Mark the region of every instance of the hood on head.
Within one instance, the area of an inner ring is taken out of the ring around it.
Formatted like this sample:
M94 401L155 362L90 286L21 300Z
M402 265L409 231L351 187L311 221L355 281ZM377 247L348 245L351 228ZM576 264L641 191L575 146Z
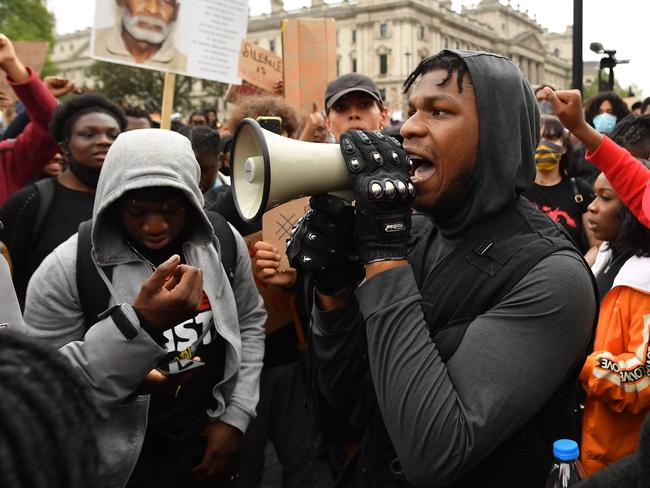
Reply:
M104 161L94 201L92 239L95 256L100 263L106 264L120 259L127 248L122 235L123 231L119 223L110 218L108 209L128 191L152 187L171 187L182 191L196 211L196 220L192 222L192 241L198 243L208 243L212 241L212 228L203 211L203 196L199 188L200 168L192 150L189 139L173 131L158 129L140 129L121 133L110 148Z
M464 62L470 75L476 99L479 122L479 145L477 153L477 161L470 189L453 213L436 222L444 234L453 236L506 207L533 184L536 173L534 159L540 131L540 116L537 102L529 82L518 68L507 58L497 54L444 49L439 55L450 52L460 57Z

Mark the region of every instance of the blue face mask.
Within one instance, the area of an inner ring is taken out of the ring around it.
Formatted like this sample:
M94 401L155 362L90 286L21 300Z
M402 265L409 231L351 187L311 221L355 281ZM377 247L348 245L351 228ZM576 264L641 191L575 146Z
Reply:
M616 124L617 117L611 114L607 113L603 113L598 115L593 118L593 124L595 129L600 133L605 134L609 134L614 128Z

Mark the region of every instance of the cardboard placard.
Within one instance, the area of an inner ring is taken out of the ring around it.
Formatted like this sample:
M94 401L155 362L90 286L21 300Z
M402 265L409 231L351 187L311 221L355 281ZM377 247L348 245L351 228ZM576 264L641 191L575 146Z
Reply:
M278 286L267 284L259 280L255 276L255 282L258 290L263 299L268 316L265 325L266 334L270 334L288 324L292 323L291 306L290 302L291 298L290 292L284 288ZM244 237L252 261L256 251L254 245L257 241L262 240L262 230Z
M28 66L39 75L42 71L49 47L48 41L14 41L13 45L17 56L24 65ZM0 90L6 93L12 102L15 102L17 98L7 81L5 72L0 70Z
M326 88L328 82L336 78L336 27L334 18L302 19L287 19L282 22L283 60L284 66L284 92L288 103L301 114L312 113L315 101L319 107L324 107L324 96Z
M261 89L248 83L249 82L244 81L241 85L230 85L225 97L227 103L236 105L244 99L248 97L254 96L258 96L271 95L271 93Z
M275 84L283 79L283 66L282 59L274 53L258 46L247 39L243 39L241 45L241 51L239 61L238 75L244 80L249 83L268 92L274 93L275 88Z
M282 255L282 258L279 269L286 270L290 268L286 254L286 240L289 238L292 226L309 210L309 197L303 197L289 202L274 208L264 213L262 223L263 240L272 244L278 249L278 253Z

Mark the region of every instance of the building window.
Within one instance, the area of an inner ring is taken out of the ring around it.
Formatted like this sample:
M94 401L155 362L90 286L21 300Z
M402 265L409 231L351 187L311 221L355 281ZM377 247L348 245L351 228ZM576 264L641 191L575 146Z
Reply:
M275 53L275 49L276 45L275 40L270 40L269 43L269 49L270 51Z
M381 98L384 103L386 102L386 89L384 88L382 88L379 90Z
M357 72L357 61L356 59L352 59L352 69L351 71L355 73Z
M356 29L353 29L352 32L352 44L355 44L357 40L357 33Z
M418 28L417 35L417 39L420 40L424 40L425 32L425 28L423 25L419 25Z
M338 59L336 62L336 73L337 77L340 76L340 62Z
M448 40L445 36L443 39L444 44L444 48L448 48Z
M340 31L336 30L336 35L335 33L336 41L336 46L339 46L339 32Z
M388 58L387 54L380 54L379 57L379 72L382 76L383 75L387 74L388 70Z
M379 29L380 38L384 38L388 37L388 27L386 23L382 23L381 25L380 23L380 31Z

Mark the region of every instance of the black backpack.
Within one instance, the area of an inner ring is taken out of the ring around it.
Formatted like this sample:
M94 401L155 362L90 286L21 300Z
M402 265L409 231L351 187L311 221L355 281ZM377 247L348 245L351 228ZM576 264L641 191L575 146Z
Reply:
M99 274L92 259L92 244L91 240L92 220L88 220L79 224L77 249L76 282L79 293L81 307L83 311L86 329L87 330L97 322L97 316L108 308L110 297L109 291ZM234 280L237 257L237 246L233 232L229 224L222 216L215 212L205 211L206 215L212 226L221 248L220 258L231 286ZM112 276L112 267L103 268L109 281Z

